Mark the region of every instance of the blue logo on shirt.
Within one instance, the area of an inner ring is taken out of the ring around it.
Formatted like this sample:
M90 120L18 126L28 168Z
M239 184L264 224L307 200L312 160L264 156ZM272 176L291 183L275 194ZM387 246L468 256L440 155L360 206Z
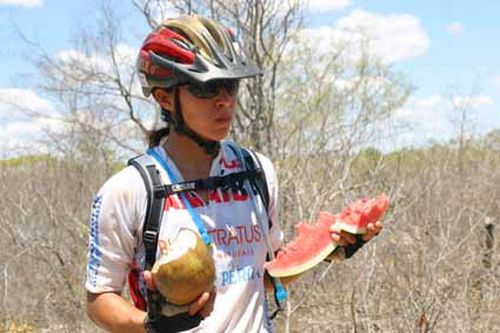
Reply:
M90 283L95 286L97 282L97 272L102 260L102 255L99 246L99 217L101 209L102 203L102 196L98 195L94 200L92 204L92 211L89 223L90 225L89 253L89 260L87 268L87 272Z
M222 271L222 277L221 286L226 286L230 284L240 283L245 282L256 279L262 279L262 272L256 269L252 266L246 266L235 270L227 271Z

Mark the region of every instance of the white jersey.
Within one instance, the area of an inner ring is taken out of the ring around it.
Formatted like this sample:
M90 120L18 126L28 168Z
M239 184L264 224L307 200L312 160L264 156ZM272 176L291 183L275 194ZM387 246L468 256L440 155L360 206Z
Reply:
M201 322L200 326L188 332L272 332L273 328L269 317L263 279L267 250L263 236L263 232L268 232L273 249L278 250L282 237L278 221L277 178L271 161L259 154L259 158L265 173L270 194L269 215L273 222L270 230L262 230L257 220L258 213L254 210L253 194L247 192L246 188L234 186L224 190L220 188L210 191L207 204L193 191L186 196L194 210L200 217L213 242L213 257L216 267L216 295L213 313ZM90 221L90 234L86 288L89 292L98 293L111 291L122 292L128 275L134 304L144 310L146 291L142 272L144 268L145 254L142 242L142 231L147 201L146 188L139 173L134 167L129 166L110 178L103 186L94 199ZM171 195L166 201L159 236L159 240L169 240L182 228L197 229L189 212L178 195ZM222 142L220 152L211 165L210 176L219 176L243 170L237 157L227 144ZM154 148L166 162L177 181L183 181L182 176L163 148ZM157 163L160 176L165 183L172 183L164 169ZM269 229L268 222L264 220L262 228ZM257 203L261 208L262 202L258 199Z

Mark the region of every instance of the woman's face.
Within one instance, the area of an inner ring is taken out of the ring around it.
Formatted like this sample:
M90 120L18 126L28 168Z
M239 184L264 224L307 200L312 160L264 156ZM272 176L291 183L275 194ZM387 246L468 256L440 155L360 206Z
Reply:
M227 137L234 114L237 96L237 91L233 91L231 95L226 89L221 87L217 95L211 98L203 98L197 97L185 86L181 86L179 91L180 103L185 124L192 130L206 140L215 141L219 141Z

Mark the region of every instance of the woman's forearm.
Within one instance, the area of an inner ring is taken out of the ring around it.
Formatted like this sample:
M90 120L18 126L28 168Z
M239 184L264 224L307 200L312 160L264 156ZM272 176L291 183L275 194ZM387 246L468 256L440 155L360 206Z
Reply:
M296 275L285 277L281 277L280 280L284 287L286 287L291 283L298 279L299 279L302 274L298 274ZM265 273L264 278L264 284L266 291L270 292L274 291L274 288L269 275Z
M106 292L108 293L95 294L87 293L87 310L89 318L99 326L104 329L110 332L131 333L141 333L145 332L143 324L146 313L136 308L120 295L112 292Z

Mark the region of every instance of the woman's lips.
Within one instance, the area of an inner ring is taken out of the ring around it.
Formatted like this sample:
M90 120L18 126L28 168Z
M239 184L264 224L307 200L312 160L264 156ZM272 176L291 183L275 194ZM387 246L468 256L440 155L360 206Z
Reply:
M228 116L222 116L218 117L215 119L217 123L226 123L231 121L232 119L231 115L226 115Z

